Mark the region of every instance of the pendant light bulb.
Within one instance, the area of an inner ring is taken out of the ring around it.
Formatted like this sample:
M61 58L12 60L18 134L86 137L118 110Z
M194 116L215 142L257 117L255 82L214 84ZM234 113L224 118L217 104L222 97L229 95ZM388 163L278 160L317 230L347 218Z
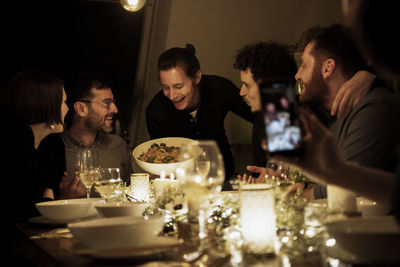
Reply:
M128 11L133 12L135 12L141 9L145 4L146 0L120 0L121 5Z

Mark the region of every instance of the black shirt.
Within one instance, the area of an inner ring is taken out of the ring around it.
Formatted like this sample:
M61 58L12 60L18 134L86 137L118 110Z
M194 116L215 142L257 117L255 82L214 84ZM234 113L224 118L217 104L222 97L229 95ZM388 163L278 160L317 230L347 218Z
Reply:
M196 121L187 110L177 110L171 101L164 95L162 90L156 94L149 104L146 110L146 116L147 128L151 138L152 139L164 137L183 137L200 140L216 140L223 155L226 172L226 182L234 174L234 164L233 157L224 127L224 120L228 112L231 111L246 120L252 122L254 117L250 109L242 99L239 94L239 90L232 82L225 78L212 75L202 75L199 87L200 93L200 104L197 111Z

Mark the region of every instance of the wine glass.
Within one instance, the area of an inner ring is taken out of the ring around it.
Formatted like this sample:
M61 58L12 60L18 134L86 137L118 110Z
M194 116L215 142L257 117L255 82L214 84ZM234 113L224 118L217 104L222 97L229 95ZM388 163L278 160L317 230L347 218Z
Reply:
M94 181L94 185L96 190L100 193L101 197L105 198L107 202L122 200L125 190L125 184L120 177L120 168L98 168L99 175L98 180Z
M179 161L183 163L178 165L176 172L178 180L182 185L188 208L188 223L198 224L199 230L199 239L200 243L196 252L186 255L187 260L195 258L196 256L204 254L208 249L207 218L210 201L217 192L221 191L225 176L225 169L222 155L216 142L212 140L200 140L189 144L183 147L180 152Z
M267 167L266 174L267 182L271 183L275 185L276 196L279 200L280 199L284 198L290 191L295 182L295 181L292 177L289 172L289 166L282 162L271 160L270 159L267 163Z
M90 196L90 191L93 184L96 180L98 180L99 175L98 168L98 160L97 155L95 151L91 149L82 149L78 152L77 159L77 170L75 174L78 175L80 179L85 186L87 191L87 198L91 197Z

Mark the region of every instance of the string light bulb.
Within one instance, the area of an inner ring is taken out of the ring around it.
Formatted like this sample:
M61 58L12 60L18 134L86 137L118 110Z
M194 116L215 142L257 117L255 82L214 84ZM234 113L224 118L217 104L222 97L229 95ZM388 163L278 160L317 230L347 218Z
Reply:
M133 12L135 12L141 9L145 4L146 0L120 0L121 5L128 11Z

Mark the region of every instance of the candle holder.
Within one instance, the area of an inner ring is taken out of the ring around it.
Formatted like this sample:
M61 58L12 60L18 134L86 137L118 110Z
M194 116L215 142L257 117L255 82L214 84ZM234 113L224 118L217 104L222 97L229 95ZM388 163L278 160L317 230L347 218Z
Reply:
M144 202L149 202L150 198L150 189L149 174L147 173L132 173L130 179L131 177L131 185L128 193L131 199L135 201Z
M243 245L244 253L253 256L265 256L267 257L275 255L276 229L276 221L274 207L274 197L273 186L268 184L246 184L240 186L240 205L242 233L244 241Z

